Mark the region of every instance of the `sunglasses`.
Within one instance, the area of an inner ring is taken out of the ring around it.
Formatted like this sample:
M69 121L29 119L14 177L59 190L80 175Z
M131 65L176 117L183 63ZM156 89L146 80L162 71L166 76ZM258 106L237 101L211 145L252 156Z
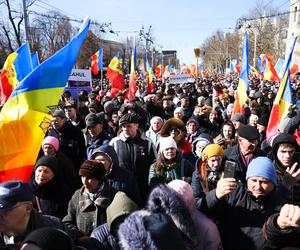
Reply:
M176 127L172 127L170 130L170 132L174 131L177 132L180 130Z

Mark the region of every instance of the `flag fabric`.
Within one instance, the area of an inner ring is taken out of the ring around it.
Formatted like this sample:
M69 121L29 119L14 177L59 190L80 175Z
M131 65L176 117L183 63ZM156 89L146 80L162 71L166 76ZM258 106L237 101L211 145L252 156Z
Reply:
M119 92L123 90L124 88L125 83L124 78L124 74L122 70L120 64L119 55L118 52L114 58L113 56L113 58L108 66L106 76L109 80L111 85L111 95L114 96Z
M293 104L292 88L290 78L290 66L293 53L297 38L296 36L291 47L288 58L286 64L283 77L279 86L279 88L274 101L269 120L267 130L267 138L269 138L276 134L278 131L278 127L283 117L287 115L289 107Z
M265 68L264 73L264 80L275 81L280 82L280 79L272 63L270 63L272 62L268 60L267 59Z
M162 68L161 70L162 66L160 63L159 65L155 67L155 76L158 80L159 79L163 76L161 74L162 70Z
M146 69L148 76L148 83L147 92L148 94L155 89L155 87L153 83L153 73L152 68L149 63L148 52L147 50L146 55Z
M91 69L93 74L95 75L99 74L100 71L103 70L103 48L100 48L96 53L91 56Z
M1 85L0 90L1 88L1 93L0 100L3 105L8 99L12 92L16 87L19 83L21 81L31 72L33 68L31 58L31 56L28 43L25 43L19 48L14 52L9 55L4 64L0 77Z
M34 164L35 164L42 142L51 120L51 112L57 105L65 86L83 41L87 33L90 24L90 20L86 20L79 32L67 45L51 57L39 65L17 86L4 106L0 114L0 182L6 181L12 179L16 179L28 181L31 176Z
M137 90L136 81L136 76L135 72L136 66L136 48L134 48L132 52L131 61L130 79L129 84L129 88L128 99L130 100L134 98Z
M290 68L290 78L293 79L296 73L299 72L299 66L297 64L293 63L291 63Z
M284 71L283 73L285 66L285 60L284 60L280 58L279 58L276 63L274 69L275 67L275 70L277 74L279 77L280 78L282 78ZM280 77L280 73L282 70L282 74Z
M35 53L31 53L32 69L33 67L33 69L37 67L40 63L38 55L38 52L33 52Z
M237 95L234 104L233 113L244 113L244 106L248 98L247 91L249 91L249 83L248 78L249 74L248 59L249 58L248 53L248 33L246 32L244 36L243 47L242 55L242 59L241 72L239 76L239 81L237 91Z
M259 56L257 57L258 65L258 70L261 75L263 74L264 70L264 68L261 57Z

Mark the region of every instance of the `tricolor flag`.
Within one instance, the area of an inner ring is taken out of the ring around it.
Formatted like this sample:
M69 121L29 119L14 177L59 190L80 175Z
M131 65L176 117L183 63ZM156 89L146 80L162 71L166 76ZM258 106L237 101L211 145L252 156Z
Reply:
M123 90L124 88L125 83L124 79L124 75L120 65L119 54L118 52L114 58L113 58L108 66L106 76L109 80L111 84L111 95L114 96L119 92Z
M33 68L31 58L31 56L28 43L25 43L19 48L8 56L4 64L0 77L0 103L4 104L8 99L13 91L19 83L21 81L31 72Z
M32 65L33 69L37 67L40 63L38 55L38 52L33 52L35 53L31 53L31 57Z
M265 68L264 73L264 80L275 81L280 82L280 79L272 63L270 63L272 62L268 60L267 59Z
M134 98L135 96L136 90L137 92L136 79L135 69L136 67L136 48L134 48L132 52L131 61L130 79L129 84L129 90L128 99L130 100Z
M76 59L78 53L87 33L90 23L87 19L80 30L79 34L72 39L67 45L51 57L39 65L17 86L4 106L0 114L0 182L15 179L28 181L30 177L44 137L50 123L52 110L55 109L63 91Z
M93 74L95 75L99 74L100 71L103 70L103 48L100 48L96 53L91 56L91 69Z
M258 65L258 70L261 75L263 75L265 68L263 65L263 64L262 60L260 56L257 57Z
M146 70L148 74L148 83L147 92L148 94L152 92L151 91L155 89L155 87L153 83L153 75L152 68L149 63L148 52L147 50L146 55Z
M237 95L234 104L233 114L236 113L244 113L244 106L248 98L247 92L249 89L248 74L249 76L248 57L248 33L246 32L244 36L244 41L242 55L242 59L241 72L239 76L239 81L237 91Z
M290 51L285 68L283 77L280 83L278 91L274 101L273 104L267 129L267 138L269 138L276 134L278 130L278 127L281 121L281 119L287 115L289 107L293 104L293 100L291 83L290 78L290 66L293 53L297 38L296 36L291 47Z

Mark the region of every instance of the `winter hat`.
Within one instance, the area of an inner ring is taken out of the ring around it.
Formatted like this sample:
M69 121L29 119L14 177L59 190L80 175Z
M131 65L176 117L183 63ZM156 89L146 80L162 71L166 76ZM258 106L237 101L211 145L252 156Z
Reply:
M259 131L254 126L248 125L243 125L245 126L241 126L238 131L238 136L244 138L248 140L255 140L259 139Z
M209 144L211 144L211 142L205 138L201 138L197 139L197 141L195 142L195 146L198 147L199 146L203 148L207 146Z
M270 181L275 185L276 185L277 179L275 168L272 161L269 158L265 157L258 157L254 159L253 159L248 166L247 172L246 175L246 180L247 180L251 177L256 176L264 178Z
M267 117L269 116L262 116L257 120L257 124L261 125L265 127L267 127L269 118Z
M244 116L243 115L239 113L235 113L233 116L232 114L231 121L237 121L243 123L245 123Z
M33 194L31 189L27 183L17 180L13 180L9 181L0 183L0 209L9 209L16 205L19 202L27 201L31 202L33 198Z
M169 148L173 148L177 149L177 145L174 139L170 136L168 137L160 137L159 144L160 142L159 146L160 152L164 152L162 151Z
M66 118L65 112L62 110L58 110L58 109L54 111L53 116L54 117Z
M184 114L184 112L182 107L177 107L174 111L174 116L176 112L177 113L180 112L183 116Z
M63 231L55 228L45 227L41 228L40 228L33 231L25 238L24 243L31 243L38 246L39 247L44 250L72 250L73 248L73 244L71 239L66 232Z
M185 203L190 210L192 212L195 207L195 200L193 192L191 185L186 182L182 180L173 180L167 184L171 189L178 193L181 198Z
M57 158L53 156L42 156L42 157L38 159L35 165L34 171L35 170L40 166L44 166L48 167L56 176L59 172L59 164Z
M171 249L180 250L185 249L180 231L176 227L174 223L171 218L167 214L161 213L152 213L148 211L144 210L140 210L133 213L125 219L124 223L121 224L118 232L121 249L128 250L136 249L163 250Z
M54 147L56 152L59 150L59 141L56 137L50 136L46 136L48 137L45 137L42 143L42 148L43 148L45 144L49 144L53 146Z
M79 176L83 176L99 180L103 180L103 179L105 175L105 170L104 165L100 162L96 160L86 160L81 166L79 170Z
M291 135L287 133L279 133L274 139L272 145L272 147L276 152L279 146L279 145L284 143L287 144L292 144L298 151L299 146L296 139Z
M106 213L107 219L107 223L110 231L111 229L112 223L119 217L121 216L128 215L133 212L139 209L136 203L132 200L123 192L120 191L116 193L112 202L107 208Z
M202 159L203 161L207 161L210 158L214 156L220 156L224 157L224 151L222 147L220 145L216 144L210 144L206 146L202 152Z
M125 114L120 118L119 122L119 126L123 126L121 125L131 123L139 124L140 120L140 117L138 116L140 115L127 113Z
M151 126L153 126L154 122L157 121L159 121L162 125L163 123L163 119L162 118L158 116L154 116L150 121Z

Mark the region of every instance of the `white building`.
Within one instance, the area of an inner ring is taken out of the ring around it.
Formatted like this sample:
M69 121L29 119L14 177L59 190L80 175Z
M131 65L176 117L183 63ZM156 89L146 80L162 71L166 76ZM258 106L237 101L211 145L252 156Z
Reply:
M300 65L300 0L291 0L290 10L289 27L288 32L288 36L286 40L286 56L287 58L290 48L291 44L294 39L295 36L298 36L297 42L294 51L294 53L292 61L297 64Z

